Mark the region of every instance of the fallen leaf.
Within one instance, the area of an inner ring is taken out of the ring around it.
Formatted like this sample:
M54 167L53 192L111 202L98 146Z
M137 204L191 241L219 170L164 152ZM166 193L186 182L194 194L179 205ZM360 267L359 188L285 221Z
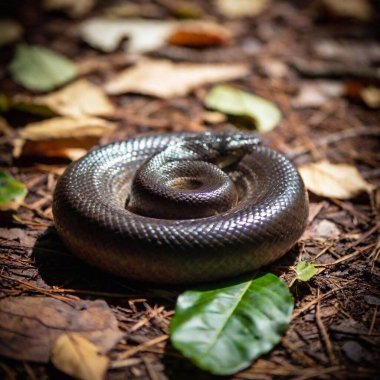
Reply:
M354 166L346 164L332 164L325 160L304 165L299 167L299 171L308 190L320 196L342 199L349 199L357 195L362 192L370 191L372 187L369 183L365 181L358 170Z
M27 190L24 184L20 182L15 179L10 175L4 171L0 171L0 211L17 210L24 200L27 193Z
M202 119L207 123L212 125L213 124L218 124L226 121L227 119L225 114L218 112L217 112L206 111L202 113Z
M29 231L27 229L15 228L0 228L0 238L7 240L17 240L22 246L32 248L34 245L36 241L37 237L35 236L31 236Z
M64 302L50 297L20 296L0 299L0 339L2 343L0 347L0 354L13 359L40 362L48 362L50 357L53 346L56 340L61 334L74 332L87 339L95 345L103 355L107 353L124 335L118 328L118 323L113 313L104 300L88 301L76 301Z
M192 19L201 18L204 13L201 6L194 1L182 0L165 0L165 6L171 14L173 14L176 18L181 19Z
M12 134L12 129L11 127L6 120L2 117L0 117L0 136L8 136Z
M80 335L75 333L69 333L59 336L54 345L52 351L51 360L55 367L67 374L78 379L85 380L101 380L105 378L106 373L109 363L109 358L103 355L99 354L98 349L95 345Z
M282 60L278 59L270 58L266 57L261 59L260 64L260 68L268 77L273 78L283 78L287 76L289 72L289 69L287 65Z
M158 5L153 3L143 3L139 2L129 3L123 2L121 3L117 3L108 7L104 9L103 14L107 18L123 18L141 17L152 18L156 17L159 12L161 11Z
M331 15L344 18L349 18L356 19L362 21L369 21L372 17L373 10L371 4L368 0L346 0L343 2L340 0L322 0L323 9L328 11Z
M37 91L49 91L75 78L77 74L77 70L74 64L62 55L45 48L37 46L21 44L17 48L16 54L9 67L14 80L30 90Z
M11 101L11 107L43 115L52 114L75 117L86 116L110 116L114 111L114 107L102 89L93 84L85 79L81 79L57 91L44 96L31 97L22 95L16 95Z
M317 239L322 240L329 239L331 240L339 238L341 236L341 232L336 224L328 220L322 220L320 221L315 221L312 225L307 227L300 239L301 240Z
M115 127L115 125L102 119L93 117L82 117L78 118L66 117L58 117L29 124L19 131L19 136L14 142L13 156L17 158L21 156L53 157L70 158L78 159L78 148L79 150L79 156L84 154L87 150L97 143L101 137L113 131Z
M199 64L175 63L165 60L149 60L140 63L133 67L123 71L113 79L108 82L105 87L107 93L115 95L132 92L145 94L162 98L169 98L185 95L195 88L204 84L230 80L247 75L249 72L247 66L240 64Z
M268 353L280 340L290 320L294 302L287 286L277 277L270 273L258 275L248 281L232 284L221 284L217 287L211 287L186 291L178 297L174 315L170 325L170 333L173 346L200 368L216 375L230 375L247 367L256 359L262 355Z
M360 90L360 95L362 99L368 107L376 109L376 108L380 108L380 88L373 86L368 86L370 87L365 87Z
M80 17L86 14L93 8L94 4L94 0L43 0L43 9L50 11L55 11L59 10L63 11L71 17L76 18Z
M273 129L279 122L281 118L281 112L274 104L267 100L255 95L245 92L233 87L225 85L218 85L209 92L205 100L205 104L208 108L223 112L229 115L245 117L252 121L256 127L261 132L267 132Z
M23 33L23 30L21 25L15 21L11 20L3 19L4 20L0 20L0 47L14 42L18 40L19 40Z
M268 0L217 0L217 7L220 13L227 17L233 18L248 17L253 17L258 15L264 11L268 6L271 2Z
M343 95L345 91L345 87L343 83L338 81L328 81L320 80L318 81L307 81L303 83L297 96L297 97L292 100L292 106L296 108L306 108L319 107L321 106L331 99L338 97Z
M356 41L351 39L347 40L325 39L314 42L311 47L313 51L320 59L334 61L338 61L354 65L371 66L380 60L380 43L373 41Z
M305 282L309 281L318 271L318 269L312 264L306 262L300 261L294 269L296 273L296 279Z
M339 228L338 228L336 224L328 220L322 220L314 225L312 228L314 238L328 238L332 239L337 238L340 236L341 232Z
M350 340L343 343L341 348L344 354L346 355L349 360L360 365L363 361L367 357L369 353L365 351L361 345L357 342L353 340Z
M87 21L82 25L81 32L82 39L91 46L105 52L111 52L117 49L123 38L127 37L129 38L127 46L128 52L143 53L157 49L164 44L175 26L177 22L167 21L162 21L139 19L117 19L95 18Z
M215 23L202 21L186 21L178 24L173 30L166 40L173 45L196 47L216 46L228 43L231 39L231 34L227 28L221 25Z

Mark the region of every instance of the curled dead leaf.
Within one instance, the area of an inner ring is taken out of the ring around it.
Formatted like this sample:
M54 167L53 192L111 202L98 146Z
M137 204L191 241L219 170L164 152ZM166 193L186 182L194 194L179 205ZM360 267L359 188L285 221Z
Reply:
M97 347L92 343L78 334L72 333L60 335L53 346L51 360L55 367L67 374L81 380L100 380L104 379L109 363L109 357L99 354Z
M362 192L369 191L372 189L372 185L365 181L358 170L354 166L346 164L333 164L325 160L304 165L299 167L299 171L308 190L320 196L342 199L350 199Z
M142 53L154 50L162 46L172 31L176 24L174 21L164 21L128 18L122 19L95 18L86 21L82 26L81 31L81 36L84 41L93 47L105 52L111 52L117 49L124 37L128 37L127 48L129 52Z
M168 42L173 45L197 47L214 46L225 44L231 40L231 34L228 29L215 23L202 21L184 21L186 22L179 23L168 38Z
M114 124L99 118L93 117L83 117L79 118L67 117L57 117L43 121L29 124L20 131L19 136L14 142L13 156L16 158L23 156L48 157L52 157L76 159L97 143L101 137L112 132L115 128Z
M165 60L148 60L140 63L133 67L123 71L105 85L106 92L114 95L132 92L139 93L164 98L169 98L185 95L195 88L204 84L230 80L244 76L248 74L249 70L246 65L238 64L199 64L175 63Z

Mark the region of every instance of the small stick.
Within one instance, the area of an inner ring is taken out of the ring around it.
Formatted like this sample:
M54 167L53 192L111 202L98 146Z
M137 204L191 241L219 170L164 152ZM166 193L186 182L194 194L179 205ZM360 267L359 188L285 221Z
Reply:
M316 322L321 333L322 337L323 340L326 347L330 364L333 364L335 361L335 356L334 354L332 345L327 331L324 325L321 317L320 306L320 299L319 299L316 305ZM317 295L319 298L320 292L319 287L317 291Z

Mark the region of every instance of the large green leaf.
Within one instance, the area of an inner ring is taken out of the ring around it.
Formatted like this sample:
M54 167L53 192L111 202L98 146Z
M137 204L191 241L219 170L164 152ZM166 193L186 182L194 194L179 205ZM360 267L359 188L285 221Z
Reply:
M75 65L62 55L42 47L22 44L17 47L16 55L11 63L9 68L15 81L27 88L34 91L49 91L71 80L77 76L77 70Z
M9 210L13 210L17 209L24 199L26 195L27 191L25 185L15 179L4 171L0 171L0 210L3 211Z
M281 112L273 103L256 95L245 92L231 86L225 85L217 85L209 92L205 100L206 107L220 111L229 115L237 116L251 120L259 132L267 132L273 129L279 122L281 118Z
M280 340L290 321L293 308L293 300L288 288L279 278L272 274L266 274L245 282L212 290L195 290L187 291L178 298L175 314L171 323L171 338L173 346L180 351L195 364L201 368L217 375L226 375L234 373L250 365L251 361L270 351Z

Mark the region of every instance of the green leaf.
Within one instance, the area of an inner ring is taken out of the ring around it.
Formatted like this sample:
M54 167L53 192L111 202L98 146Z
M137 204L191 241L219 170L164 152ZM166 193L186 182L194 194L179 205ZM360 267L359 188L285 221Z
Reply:
M62 55L42 47L22 44L17 47L15 56L9 67L14 80L30 90L37 91L49 91L71 80L77 76L77 70L75 65Z
M311 279L318 271L318 269L312 264L306 262L300 261L297 265L295 269L296 275L296 279L305 282Z
M0 210L4 211L9 210L13 210L17 209L24 199L26 195L27 191L25 185L15 179L4 171L0 171Z
M225 113L229 115L247 118L255 125L258 131L263 132L267 132L273 129L279 122L281 118L281 112L274 104L267 100L260 97L240 90L231 86L223 85L217 85L208 94L205 100L206 107Z
M175 314L170 325L172 345L199 367L216 375L226 375L234 373L247 367L256 358L270 351L280 340L290 321L293 308L293 300L288 288L279 278L272 274L266 274L245 282L217 289L207 290L191 290L184 293L178 298Z

